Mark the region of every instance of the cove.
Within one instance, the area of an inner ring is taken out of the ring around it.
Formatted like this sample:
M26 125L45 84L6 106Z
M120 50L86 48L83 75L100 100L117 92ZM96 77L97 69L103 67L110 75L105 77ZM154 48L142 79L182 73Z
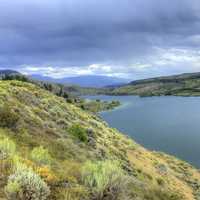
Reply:
M200 97L180 97L172 96L150 97L143 98L136 96L107 96L102 95L98 96L90 96L84 97L90 99L98 99L110 101L114 100L118 100L121 102L121 106L113 110L105 111L98 114L111 126L128 135L140 144L151 150L161 151L175 156L190 163L199 168L200 168Z

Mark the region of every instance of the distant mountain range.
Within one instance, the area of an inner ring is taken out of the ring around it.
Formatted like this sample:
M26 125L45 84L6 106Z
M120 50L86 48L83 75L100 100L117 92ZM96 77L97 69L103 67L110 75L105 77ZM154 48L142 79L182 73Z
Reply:
M82 76L65 78L59 79L55 79L50 77L39 75L33 75L28 78L33 81L35 80L39 82L39 84L52 83L57 83L64 84L64 91L67 92L77 94L97 94L120 95L128 95L151 96L169 95L186 96L200 96L200 71L195 73L188 73L177 75L159 77L133 81L129 82L125 79L116 78L104 76ZM0 70L0 78L6 75L22 75L16 71L8 70ZM60 87L59 84L53 84L57 87ZM40 82L43 81L43 83Z
M0 70L0 81L1 79L6 80L15 80L32 83L41 87L45 89L49 90L53 93L59 96L66 96L66 95L71 97L71 96L75 97L76 96L93 94L105 94L108 89L106 88L85 87L84 87L66 82L59 81L56 79L55 79L48 77L39 75L35 76L27 76L20 73L16 71L12 70Z
M72 77L68 77L57 79L51 77L39 75L40 74L36 74L29 76L33 79L43 81L47 81L57 83L65 84L78 85L82 87L95 87L97 88L111 86L118 86L129 82L130 80L120 78L105 76L92 75L88 75Z

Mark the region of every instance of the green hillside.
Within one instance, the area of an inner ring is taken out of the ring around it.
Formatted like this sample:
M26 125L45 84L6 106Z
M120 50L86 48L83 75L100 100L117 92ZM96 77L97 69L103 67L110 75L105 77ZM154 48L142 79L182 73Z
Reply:
M200 96L200 73L187 73L189 74L184 74L171 76L161 77L142 80L136 81L134 81L129 84L116 88L111 91L111 94L118 95L130 95L151 96L169 95L186 96Z
M122 134L116 130L111 128L104 122L96 116L69 103L63 98L55 95L35 85L29 83L17 81L0 81L0 194L0 199L23 200L124 200L198 200L200 197L200 175L199 171L190 165L171 156L156 152L149 151Z
M112 101L110 102L106 101L102 101L98 99L94 100L87 101L83 98L80 96L85 95L87 95L92 94L92 95L104 93L106 89L102 88L103 89L80 87L81 86L72 85L60 84L51 82L34 80L17 72L9 70L0 70L0 80L7 81L9 81L13 80L25 82L33 84L54 94L57 96L62 97L69 103L73 104L82 109L85 110L95 113L106 110L109 110L114 108L120 105L120 102L116 101Z

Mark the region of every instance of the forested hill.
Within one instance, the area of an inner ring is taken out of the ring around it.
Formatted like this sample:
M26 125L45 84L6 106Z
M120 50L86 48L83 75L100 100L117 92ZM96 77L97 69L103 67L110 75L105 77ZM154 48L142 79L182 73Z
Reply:
M110 94L119 95L130 95L151 96L168 95L189 96L200 96L200 74L199 72L197 73L189 73L177 75L162 77L153 78L142 80L133 81L128 84L115 88L114 87Z

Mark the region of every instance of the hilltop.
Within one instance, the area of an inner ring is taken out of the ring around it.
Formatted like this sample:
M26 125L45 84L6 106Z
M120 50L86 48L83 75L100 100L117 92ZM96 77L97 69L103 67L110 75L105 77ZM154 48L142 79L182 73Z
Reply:
M3 70L1 71L0 72L0 80L6 81L11 80L16 80L33 84L50 92L60 97L62 97L69 103L71 103L85 110L96 113L100 111L112 109L120 105L120 102L116 101L112 101L110 102L106 101L102 101L98 99L88 101L83 98L79 97L82 95L87 94L97 94L105 90L106 89L87 88L73 85L65 84L61 84L52 82L35 80L29 77L15 71L9 70Z
M20 73L16 71L12 70L0 70L0 78L1 78L8 75L20 75Z
M27 76L19 72L12 70L7 69L5 70L0 70L0 80L18 80L26 82L31 82L29 83L35 84L46 89L50 90L55 94L62 92L63 94L66 93L73 96L75 95L79 95L90 94L90 93L95 94L99 93L101 90L102 89L98 89L89 87L82 87L77 85L71 84L68 82L62 83L58 81L58 82L54 79L49 77L41 76L38 75L36 79L36 76Z
M199 199L200 189L200 174L198 170L185 162L168 155L161 153L147 150L126 136L109 126L97 116L81 109L72 104L66 102L63 97L59 97L40 87L30 83L11 80L13 81L0 81L0 167L1 171L0 180L0 199L24 199L34 200L38 199L47 200L123 200L192 200Z
M118 95L130 95L151 96L169 95L186 96L200 96L200 73L187 73L183 74L170 76L153 78L141 80L133 81L128 84L115 88L111 89L111 94Z

